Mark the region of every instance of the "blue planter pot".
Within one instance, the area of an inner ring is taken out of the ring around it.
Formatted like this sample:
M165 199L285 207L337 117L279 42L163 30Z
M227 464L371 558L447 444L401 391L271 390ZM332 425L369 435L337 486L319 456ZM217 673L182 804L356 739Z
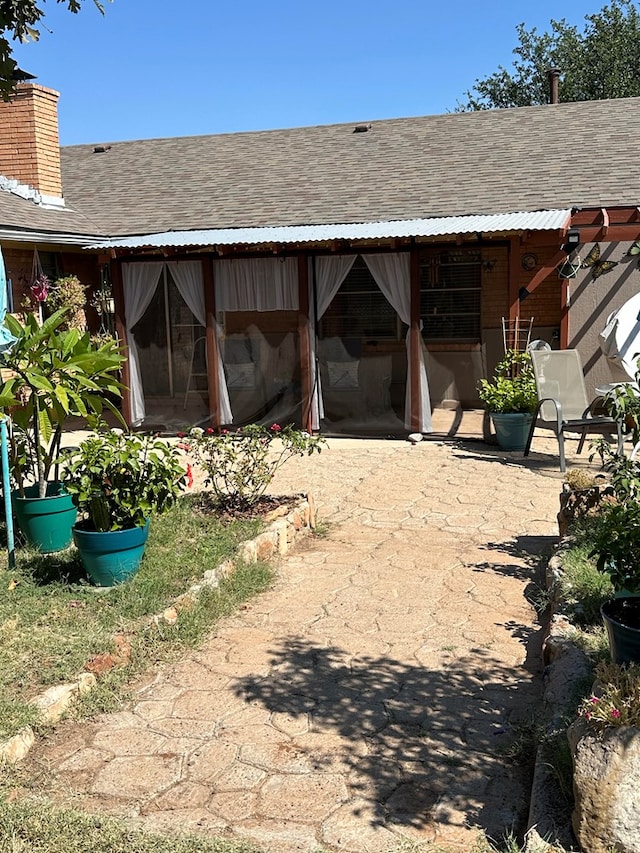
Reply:
M138 569L144 553L148 536L150 523L148 519L144 526L123 530L100 532L84 530L74 525L73 540L79 552L84 566L92 581L99 586L112 586L125 581L133 575Z
M77 517L77 511L70 496L59 482L52 482L47 484L46 496L42 498L38 497L38 485L30 486L25 489L25 497L21 497L16 491L12 495L13 507L18 524L28 543L43 553L50 553L60 551L68 547L72 541L72 529Z
M612 661L617 664L632 662L640 663L640 596L635 595L617 598L604 602L601 608L601 613L608 635Z
M508 451L523 451L525 447L533 418L533 415L529 413L491 413L491 417L493 421L496 433L498 444L501 449Z

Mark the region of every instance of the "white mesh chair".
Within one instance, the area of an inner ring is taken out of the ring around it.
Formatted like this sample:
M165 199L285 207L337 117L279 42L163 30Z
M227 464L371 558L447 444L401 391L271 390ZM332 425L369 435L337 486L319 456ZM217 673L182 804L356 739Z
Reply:
M622 455L624 439L621 424L602 414L595 414L600 397L591 402L587 398L584 376L579 353L574 349L554 351L530 351L539 399L523 455L529 455L535 429L540 427L552 430L558 439L560 468L563 473L566 469L564 438L565 432L577 432L580 436L577 452L582 452L587 432L618 433L618 452Z

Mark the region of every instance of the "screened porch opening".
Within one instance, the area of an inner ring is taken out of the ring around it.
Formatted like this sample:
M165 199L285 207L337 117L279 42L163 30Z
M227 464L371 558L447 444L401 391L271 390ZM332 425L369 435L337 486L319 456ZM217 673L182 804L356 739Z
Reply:
M406 432L404 424L407 365L405 338L407 328L381 290L362 257L358 256L318 324L317 355L324 413L321 423L322 431L335 435L400 434Z
M220 347L234 428L253 422L269 426L274 423L302 426L302 414L298 318L297 311L227 311L218 313L218 322L221 328Z
M142 429L175 432L191 426L208 422L209 408L206 373L205 329L197 320L178 291L169 267L165 265L152 298L142 317L132 328L138 352L140 374L145 401L146 417L141 425Z

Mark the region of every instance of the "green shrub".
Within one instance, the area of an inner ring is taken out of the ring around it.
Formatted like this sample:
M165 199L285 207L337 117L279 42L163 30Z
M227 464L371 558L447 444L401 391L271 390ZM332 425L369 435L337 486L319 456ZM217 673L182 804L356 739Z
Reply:
M218 435L211 429L194 428L189 433L187 443L196 461L206 472L205 484L211 488L216 503L220 508L244 510L255 505L263 494L279 468L290 458L320 452L326 441L321 436L313 436L290 425L281 428L277 423L268 428L252 423L235 431L224 430Z

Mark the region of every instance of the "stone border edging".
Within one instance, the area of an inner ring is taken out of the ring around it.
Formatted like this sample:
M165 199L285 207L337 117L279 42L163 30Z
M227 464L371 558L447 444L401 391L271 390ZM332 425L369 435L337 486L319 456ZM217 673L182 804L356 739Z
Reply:
M293 548L300 537L309 535L315 528L315 504L311 494L289 496L296 501L292 508L281 506L267 514L268 527L254 538L243 543L238 547L235 558L228 559L213 569L206 570L200 582L192 586L161 613L149 618L154 623L176 624L180 610L195 600L203 588L217 588L221 579L233 572L237 561L249 563L272 559L275 555L284 556ZM96 676L90 672L82 672L76 681L51 687L33 699L30 703L40 710L42 722L54 723L59 720L77 696L87 694L97 683ZM31 726L25 726L9 739L0 743L0 763L17 764L25 758L35 743L35 734Z
M562 554L571 546L571 538L563 538L548 563L546 570L546 585L551 594L550 616L542 646L543 674L543 704L545 712L545 730L551 733L564 723L566 712L576 694L577 686L592 674L592 667L586 654L573 643L572 638L575 630L567 617L556 611L558 599L555 593L562 570ZM552 792L553 775L545 745L541 744L537 747L531 793L529 815L525 840L525 853L536 853L570 848L575 845L571 824L571 816L558 820L557 801ZM560 843L561 848L554 847L553 842Z

